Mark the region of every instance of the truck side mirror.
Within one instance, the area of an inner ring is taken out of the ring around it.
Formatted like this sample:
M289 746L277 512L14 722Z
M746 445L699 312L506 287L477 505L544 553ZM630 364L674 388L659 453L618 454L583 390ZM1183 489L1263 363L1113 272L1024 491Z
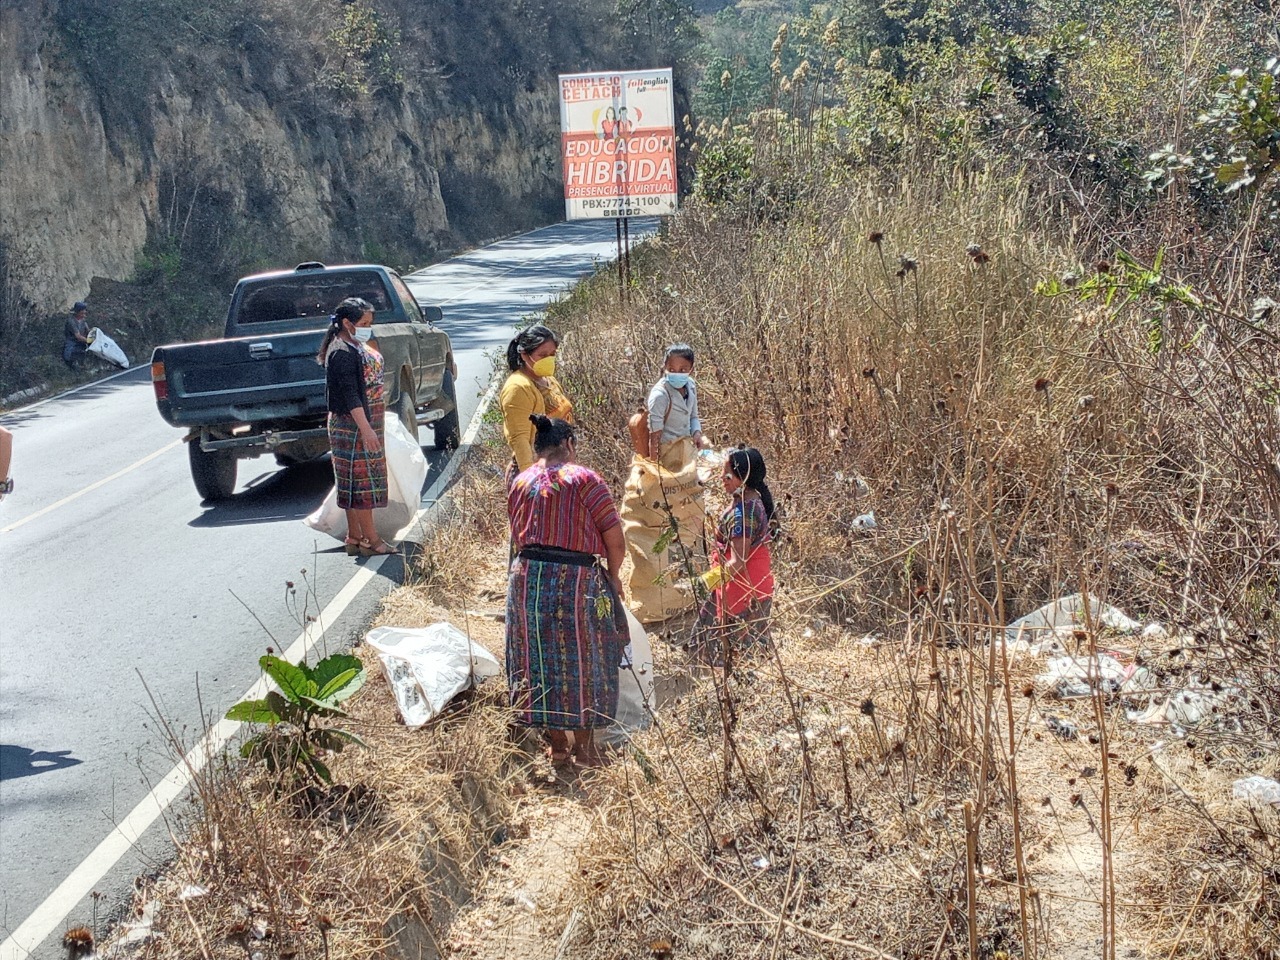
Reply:
M443 318L443 314L440 307L434 305L422 307L423 314L426 321L431 324L438 324Z

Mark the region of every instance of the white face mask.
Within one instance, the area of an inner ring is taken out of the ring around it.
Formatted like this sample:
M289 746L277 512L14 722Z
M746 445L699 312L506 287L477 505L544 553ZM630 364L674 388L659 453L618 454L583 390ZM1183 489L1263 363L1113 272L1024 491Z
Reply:
M356 327L354 330L354 336L356 340L362 343L368 342L372 338L373 332L372 327Z

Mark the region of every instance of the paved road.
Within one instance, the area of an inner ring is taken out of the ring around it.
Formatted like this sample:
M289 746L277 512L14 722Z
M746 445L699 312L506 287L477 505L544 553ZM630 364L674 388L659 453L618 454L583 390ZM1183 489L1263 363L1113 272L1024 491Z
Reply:
M207 713L219 716L258 678L256 660L269 644L282 651L300 634L296 615L286 602L286 581L311 585L310 613L331 604L359 565L299 521L322 501L332 481L327 462L280 470L267 458L241 462L238 492L229 502L203 507L192 486L179 436L156 412L145 368L0 417L15 434L17 493L0 506L0 958L61 955L32 928L13 936L38 907L53 934L92 915L88 897L53 896L67 876L87 877L85 859L176 762L157 730L151 696L168 722L192 742L203 728L197 691ZM508 342L515 324L615 252L612 223L558 224L463 255L406 278L419 301L441 305L459 364L458 394L464 431L491 377L493 351ZM166 860L167 835L157 824L93 888L115 905L127 897L132 877ZM367 624L381 598L400 577L399 560L387 562L325 631L324 644L342 645ZM431 486L448 458L428 449Z

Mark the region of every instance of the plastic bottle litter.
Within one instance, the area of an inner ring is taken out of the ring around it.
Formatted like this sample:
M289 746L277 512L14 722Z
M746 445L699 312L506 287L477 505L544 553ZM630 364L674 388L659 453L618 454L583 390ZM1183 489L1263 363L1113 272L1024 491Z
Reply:
M1255 775L1234 781L1232 792L1234 798L1253 802L1274 807L1280 807L1280 783L1275 780Z

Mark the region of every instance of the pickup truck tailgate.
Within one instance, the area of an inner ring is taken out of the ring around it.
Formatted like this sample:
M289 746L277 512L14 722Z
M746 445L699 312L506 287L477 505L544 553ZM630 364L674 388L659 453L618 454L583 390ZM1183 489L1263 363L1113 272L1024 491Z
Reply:
M157 382L157 404L164 419L174 426L204 426L283 418L323 416L325 409L325 370L314 360L323 335L319 330L159 347L153 356L153 379L163 377L164 391Z

